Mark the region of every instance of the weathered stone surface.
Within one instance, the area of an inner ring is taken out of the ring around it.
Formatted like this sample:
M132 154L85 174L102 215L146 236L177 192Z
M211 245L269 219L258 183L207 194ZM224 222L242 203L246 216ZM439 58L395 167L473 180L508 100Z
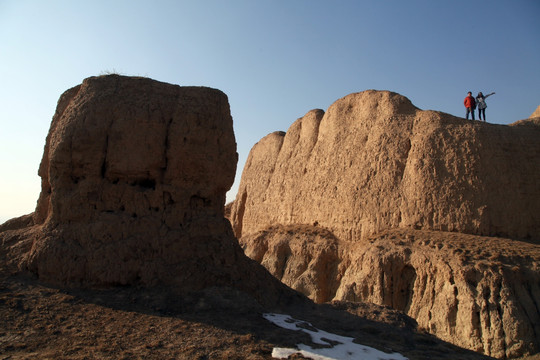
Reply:
M276 277L286 284L308 296L316 302L321 303L340 299L335 296L340 283L341 274L344 270L340 265L342 257L339 241L329 232L324 229L299 225L283 227L279 226L271 227L253 235L242 238L244 250L248 256L264 266Z
M286 284L319 302L342 300L353 302L364 302L390 306L416 319L418 325L442 339L460 346L500 358L511 358L537 353L540 349L540 249L537 245L505 239L453 233L406 229L397 229L384 231L361 242L340 241L327 230L319 227L295 225L283 226L276 225L254 234L244 236L241 241L247 255L261 263L275 276Z
M312 111L296 121L286 133L273 133L264 138L253 147L245 165L237 198L232 210L231 217L236 235L241 236L261 230L271 224L318 224L329 229L339 238L354 241L387 228L403 227L460 232L481 235L540 239L540 167L536 166L540 158L540 126L507 126L468 121L439 112L418 110L405 97L390 92L366 91L347 96L335 102L325 114L320 110Z
M282 281L319 302L334 300L362 301L391 306L415 318L421 327L448 341L496 357L515 357L538 352L540 348L540 187L540 127L535 118L519 121L509 126L473 122L442 113L417 109L406 98L391 92L368 91L347 96L335 102L326 112L314 110L297 120L287 132L269 134L254 146L246 162L237 198L231 206L230 219L247 255L261 263Z
M273 279L264 269L244 255L224 214L225 193L233 183L237 159L236 146L227 96L218 90L199 87L181 87L143 78L106 76L88 78L80 85L65 92L61 97L48 134L39 173L42 179L42 190L32 221L17 220L0 234L4 251L10 252L10 261L37 274L41 280L62 285L98 286L117 285L172 285L181 290L197 290L212 286L232 286L256 295L261 299L271 301L283 295L284 286ZM260 289L260 282L270 285L267 289Z

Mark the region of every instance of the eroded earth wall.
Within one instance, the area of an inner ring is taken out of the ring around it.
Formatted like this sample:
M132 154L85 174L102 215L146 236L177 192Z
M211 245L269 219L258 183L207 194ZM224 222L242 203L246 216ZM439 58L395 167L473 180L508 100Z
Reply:
M102 287L119 285L166 286L183 291L195 291L213 286L227 286L248 292L263 302L274 303L287 292L286 287L267 273L262 267L244 255L224 214L225 193L233 183L237 160L236 145L227 96L219 90L201 87L182 87L145 78L110 75L85 79L82 84L67 91L61 96L47 137L39 174L42 180L42 188L35 214L8 222L0 228L0 255L23 270L30 270L43 281L64 286Z
M316 109L294 122L287 132L275 132L261 139L252 149L245 165L237 197L231 205L230 219L247 255L264 265L275 277L319 302L344 300L382 304L401 310L416 319L421 327L450 342L499 358L514 357L537 353L540 349L540 168L540 125L536 116L505 126L465 120L440 112L419 110L401 95L384 91L365 91L339 99L325 112Z
M419 110L401 95L384 91L366 91L347 96L335 102L325 114L322 110L311 111L295 122L286 133L273 133L260 140L252 149L245 165L239 190L231 215L235 233L240 237L274 224L318 224L329 229L341 239L355 241L384 229L399 227L461 232L471 234L540 240L540 185L540 128L532 121L524 121L508 126L469 121L440 112Z

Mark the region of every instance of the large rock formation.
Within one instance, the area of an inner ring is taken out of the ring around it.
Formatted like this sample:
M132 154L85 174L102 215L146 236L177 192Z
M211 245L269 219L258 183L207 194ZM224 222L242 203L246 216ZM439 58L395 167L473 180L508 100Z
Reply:
M337 300L371 303L393 307L416 319L419 326L445 340L466 348L500 358L521 356L538 352L540 341L540 249L537 245L504 239L462 234L408 229L387 230L358 242L341 241L325 228L306 225L276 225L259 232L242 237L241 242L247 255L258 261L283 282L318 302Z
M25 217L6 223L0 231L3 250L9 252L9 261L38 275L41 280L62 285L99 286L133 284L146 286L171 285L180 290L196 290L211 286L232 286L249 292L264 300L276 300L285 287L273 279L264 269L244 255L224 214L225 193L233 183L237 159L236 146L227 96L218 90L199 87L180 87L143 78L105 76L88 78L80 85L65 92L61 97L48 134L39 173L42 179L42 190L33 218ZM270 285L267 289L260 289L261 281Z
M514 357L538 352L540 347L540 187L540 128L534 119L522 120L509 127L469 121L439 112L418 110L405 97L389 92L368 91L343 97L326 111L314 110L295 122L286 133L278 132L268 135L253 147L245 166L237 198L231 207L231 223L247 254L265 266L282 281L319 302L334 300L367 301L394 307L414 317L421 326L447 341L497 357Z
M530 121L514 126L495 125L478 122L467 122L447 114L416 109L405 97L389 92L367 91L347 96L335 102L326 112L314 110L297 120L286 133L277 132L266 136L253 147L246 162L238 194L231 215L237 236L256 232L271 224L316 223L329 229L342 240L357 240L387 228L406 227L540 240L540 167L535 166L540 158L540 127L526 126Z

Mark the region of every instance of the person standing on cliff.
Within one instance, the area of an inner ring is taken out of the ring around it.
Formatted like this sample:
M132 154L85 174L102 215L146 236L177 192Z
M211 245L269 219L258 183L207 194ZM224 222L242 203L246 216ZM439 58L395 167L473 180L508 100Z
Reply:
M476 103L471 91L469 91L466 98L464 100L464 105L466 108L466 118L468 121L469 115L470 112L473 121L475 120L474 115L474 111L476 107Z
M478 109L478 114L479 120L482 120L482 114L483 116L483 121L486 122L485 111L487 105L485 102L485 98L486 98L496 93L494 92L484 96L482 92L479 92L476 98L476 102Z

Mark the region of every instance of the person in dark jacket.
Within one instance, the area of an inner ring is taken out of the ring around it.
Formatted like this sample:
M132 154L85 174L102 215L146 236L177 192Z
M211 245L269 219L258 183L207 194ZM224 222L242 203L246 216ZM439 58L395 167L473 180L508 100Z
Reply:
M483 121L486 122L485 111L487 105L485 102L485 98L486 98L496 93L494 92L484 96L482 92L479 92L476 98L476 102L478 109L478 114L479 120L482 120L482 114L483 116Z
M466 119L470 118L469 117L469 113L471 114L472 118L472 120L475 120L474 115L474 111L476 107L476 103L474 97L472 96L472 92L469 91L467 96L464 100L464 105L466 108Z

